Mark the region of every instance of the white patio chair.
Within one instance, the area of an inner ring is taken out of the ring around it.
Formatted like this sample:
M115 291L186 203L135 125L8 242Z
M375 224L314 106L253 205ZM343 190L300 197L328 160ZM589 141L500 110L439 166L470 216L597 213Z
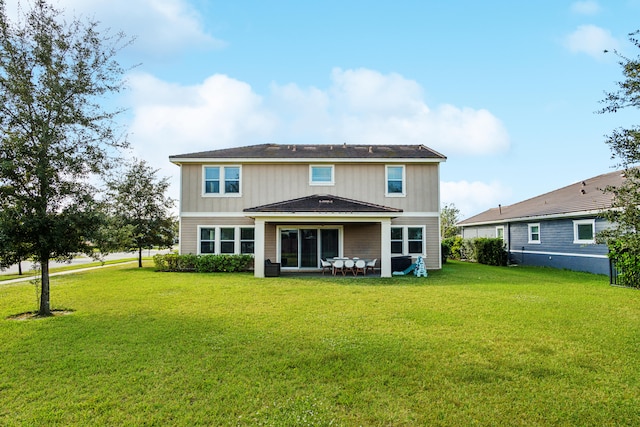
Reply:
M340 259L338 259L333 262L333 275L337 275L335 274L339 271L343 273L344 276L344 261Z
M377 260L378 259L374 259L366 263L365 273L366 275L366 271L372 270L370 271L374 273L375 273L375 268Z
M366 263L364 260L360 259L358 259L355 263L355 267L353 270L355 276L357 276L358 272L362 272L363 275L366 275Z
M324 275L326 269L328 269L328 271L332 272L333 267L331 263L331 262L322 259L320 260L322 269L322 274Z
M344 276L348 270L355 274L354 272L354 268L355 264L354 260L350 259L349 259L344 262L344 267L342 272Z

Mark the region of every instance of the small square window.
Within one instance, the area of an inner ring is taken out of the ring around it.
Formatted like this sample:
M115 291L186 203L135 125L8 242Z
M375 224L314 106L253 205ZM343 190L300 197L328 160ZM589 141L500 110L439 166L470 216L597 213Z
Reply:
M574 243L579 244L595 244L595 222L594 218L589 220L574 220Z
M334 185L334 167L331 165L310 165L310 185Z

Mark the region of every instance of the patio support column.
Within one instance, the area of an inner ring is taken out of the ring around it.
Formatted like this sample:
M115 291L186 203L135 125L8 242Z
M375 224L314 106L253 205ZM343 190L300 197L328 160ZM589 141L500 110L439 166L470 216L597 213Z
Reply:
M265 220L256 218L254 221L255 225L254 234L254 277L260 278L264 278L265 246Z
M391 266L391 243L390 239L391 233L391 219L387 218L381 220L381 255L380 264L381 268L380 273L381 277L392 277Z

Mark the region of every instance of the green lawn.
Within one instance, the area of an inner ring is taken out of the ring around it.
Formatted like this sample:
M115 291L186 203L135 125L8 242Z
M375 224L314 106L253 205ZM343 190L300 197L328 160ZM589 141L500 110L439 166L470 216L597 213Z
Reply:
M135 269L131 264L52 278L52 307L73 310L69 315L33 320L8 320L9 316L36 309L36 290L32 284L0 285L0 425L173 425L294 426L537 425L640 425L640 291L608 286L607 277L547 269L495 267L451 262L441 272L430 272L429 278L397 277L392 279L312 278L289 277L256 279L249 274L215 274L155 273L151 268Z

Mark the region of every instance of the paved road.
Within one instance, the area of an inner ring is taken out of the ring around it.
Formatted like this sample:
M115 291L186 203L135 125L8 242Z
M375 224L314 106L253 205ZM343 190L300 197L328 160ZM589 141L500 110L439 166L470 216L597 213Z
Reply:
M95 262L93 258L82 256L77 256L69 263L58 263L54 261L50 263L50 268L60 267L70 265L80 265ZM137 252L129 252L127 253L116 253L110 254L105 257L105 260L114 260L130 258L137 258ZM163 250L143 250L143 257L153 256L158 253L168 253L172 250L165 249ZM18 268L17 264L4 270L0 271L0 275L5 274L18 274ZM26 261L22 263L22 270L24 275L29 275L32 265L31 261Z

